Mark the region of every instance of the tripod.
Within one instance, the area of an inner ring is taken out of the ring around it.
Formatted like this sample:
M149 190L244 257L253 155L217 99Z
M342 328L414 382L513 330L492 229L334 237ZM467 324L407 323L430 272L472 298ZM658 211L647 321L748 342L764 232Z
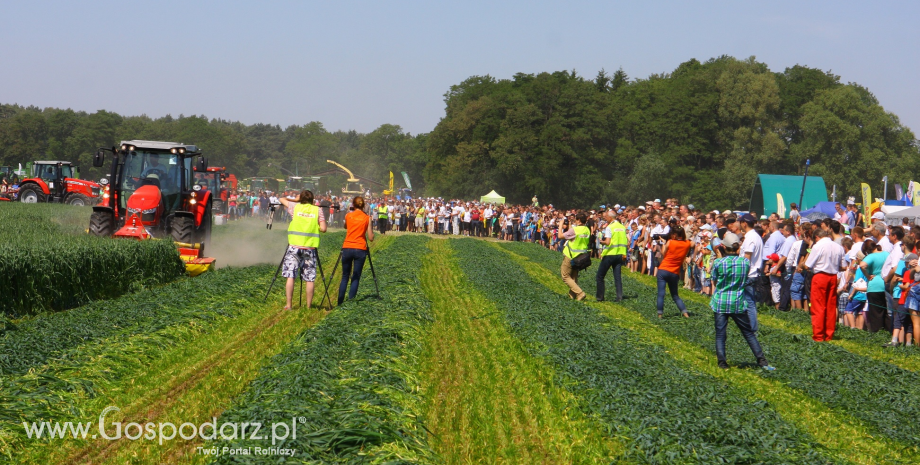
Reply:
M267 298L283 266L287 253L286 251L274 275L267 292L263 300L263 302L267 301ZM302 274L302 269L295 273L295 278L300 277L300 284L298 298L298 307L302 308L303 286L303 281L302 276L296 276ZM321 278L325 286L325 280L323 276L323 272L317 249L313 249L314 255Z

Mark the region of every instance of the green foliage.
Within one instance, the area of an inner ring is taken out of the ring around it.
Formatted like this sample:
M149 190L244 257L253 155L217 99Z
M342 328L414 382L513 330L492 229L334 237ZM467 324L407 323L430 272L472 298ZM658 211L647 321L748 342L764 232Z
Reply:
M427 443L427 434L420 421L423 401L418 390L417 372L423 347L422 329L431 319L430 305L420 286L418 260L427 253L427 238L419 236L402 236L375 258L382 300L364 297L349 301L337 308L271 361L236 405L222 415L222 420L230 422L291 422L292 418L298 418L296 439L284 441L284 447L298 449L298 460L327 463L432 463L434 456ZM241 438L216 442L217 447L265 446L264 442ZM247 457L224 455L218 457L217 463L247 463ZM362 281L366 289L373 285L366 266Z
M628 441L623 461L647 463L825 463L829 461L812 438L783 420L769 405L745 399L729 385L689 368L672 358L662 347L644 342L642 335L614 326L608 318L589 306L553 292L535 281L508 256L481 241L467 239L454 242L460 266L471 282L501 309L510 331L521 340L531 354L546 358L558 372L567 376L570 389L581 398L591 414L607 424L609 434ZM555 271L562 259L557 253Z
M702 63L694 59L679 65L673 72L630 81L621 68L610 78L603 70L591 81L567 72L516 75L508 81L477 75L452 88L445 96L447 114L430 135L427 180L432 193L452 197L475 198L495 187L513 203L526 203L535 192L546 203L583 207L605 203L639 203L655 197L677 196L684 202L715 208L746 208L757 173L800 174L806 158L812 158L813 173L824 175L828 187L837 183L839 192L857 194L860 181L877 183L884 173L904 184L916 169L920 153L910 130L904 127L867 92L856 84L842 85L836 75L798 65L776 74L752 57L744 60L724 56Z
M902 369L892 365L849 352L838 346L813 343L810 338L760 326L758 337L770 362L778 368L769 375L806 394L871 425L879 433L907 444L904 450L916 455L920 451L916 445L920 437L920 425L915 419L920 413L920 392L915 388L920 382L920 374ZM638 313L667 332L707 349L713 349L715 342L711 310L707 305L688 298L683 300L693 318L672 318L658 319L654 304L658 290L635 279L624 272L623 283L624 294L630 298L623 300L622 305ZM558 270L559 254L533 244L516 243L510 244L502 243L503 247L525 256L549 270ZM732 330L726 344L729 361L743 359L753 362L750 350L738 332ZM594 273L585 273L580 283L590 296L596 290ZM666 312L678 313L670 298L666 298ZM608 289L612 289L612 276L608 275Z
M84 208L47 204L28 205L15 203L4 205L0 212L0 257L0 273L6 278L0 281L0 312L13 316L32 314L45 310L64 310L95 300L115 297L136 288L169 282L185 274L185 268L173 243L162 240L136 241L93 237L83 232L88 224L89 209Z

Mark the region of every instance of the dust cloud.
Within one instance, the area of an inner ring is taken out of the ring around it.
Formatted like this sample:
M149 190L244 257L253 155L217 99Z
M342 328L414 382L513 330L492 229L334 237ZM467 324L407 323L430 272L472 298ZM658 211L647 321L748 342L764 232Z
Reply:
M278 265L287 247L287 223L276 223L271 230L266 229L266 222L258 218L244 218L238 221L233 221L223 225L213 225L211 246L205 251L205 255L216 259L217 268L221 268L229 266L238 267L268 263Z

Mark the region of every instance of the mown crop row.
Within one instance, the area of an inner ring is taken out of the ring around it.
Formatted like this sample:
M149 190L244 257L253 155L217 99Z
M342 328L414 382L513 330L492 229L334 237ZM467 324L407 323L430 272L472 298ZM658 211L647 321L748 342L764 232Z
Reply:
M360 297L337 308L271 361L236 405L222 415L221 422L296 422L297 435L278 442L273 446L297 449L297 461L332 463L371 462L375 463L432 462L434 457L428 444L420 410L424 403L419 392L417 374L423 343L421 331L431 320L430 305L420 286L418 262L427 252L425 236L400 237L381 254L373 257L380 282L381 300L372 297L372 278L366 265ZM215 441L217 448L268 447L271 442L241 438ZM218 463L246 463L250 461L270 461L265 457L223 455L217 458Z
M778 369L769 376L864 422L874 428L877 433L901 442L906 453L917 454L920 441L920 422L915 421L920 415L920 374L899 368L894 365L850 352L837 345L815 343L807 336L787 332L762 323L758 335L767 357ZM697 298L683 299L693 318L657 318L654 304L656 292L650 279L631 276L624 271L624 293L627 297L622 304L668 332L712 351L715 343L711 308ZM506 248L529 259L551 271L558 272L561 257L557 254L539 247L522 244L501 244ZM731 324L727 347L729 361L753 361L749 348ZM590 269L579 282L589 295L593 295L595 288L595 274ZM665 312L677 315L677 310L667 298ZM608 290L612 289L612 277L608 276Z
M146 241L116 240L93 237L79 231L76 226L79 214L87 225L90 210L59 205L29 205L13 204L0 206L0 277L0 313L13 318L49 310L61 310L78 306L94 300L116 297L127 292L172 281L185 273L183 264L172 242L157 240Z
M506 254L481 241L461 240L455 243L461 268L470 280L503 311L506 323L513 333L524 342L530 353L547 358L559 373L569 378L571 389L581 397L589 413L607 425L609 434L626 442L623 460L647 463L823 463L832 461L810 436L784 420L767 404L746 399L730 385L683 365L668 354L665 349L644 340L643 335L619 327L597 310L551 291L533 279Z

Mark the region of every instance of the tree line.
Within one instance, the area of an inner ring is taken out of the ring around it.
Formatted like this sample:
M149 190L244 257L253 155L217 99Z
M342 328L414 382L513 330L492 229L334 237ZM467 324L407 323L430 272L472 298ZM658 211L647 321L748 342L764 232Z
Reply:
M693 59L679 65L673 72L632 79L621 69L611 74L602 70L592 79L570 71L514 75L510 80L476 75L450 88L444 97L445 115L430 133L413 135L390 123L369 132L327 131L320 122L284 127L262 124L249 125L201 116L127 117L104 111L91 113L0 104L0 164L6 165L40 158L69 159L88 169L94 148L113 145L123 139L171 140L199 145L205 150L212 166L225 166L240 177L314 173L332 168L324 160L335 159L363 177L385 182L389 172L407 171L418 194L451 198L476 198L494 189L515 203L527 203L534 194L543 201L567 207L586 207L608 202L635 203L657 197L675 197L711 208L746 208L757 173L802 175L806 158L811 160L810 175L823 176L828 187L836 185L839 193L858 196L861 181L880 189L882 176L905 185L920 168L920 147L913 133L882 107L869 90L855 83L844 83L833 73L798 65L775 73L752 57L744 60L723 56L703 62ZM344 175L330 178L330 188L337 189L344 181Z

